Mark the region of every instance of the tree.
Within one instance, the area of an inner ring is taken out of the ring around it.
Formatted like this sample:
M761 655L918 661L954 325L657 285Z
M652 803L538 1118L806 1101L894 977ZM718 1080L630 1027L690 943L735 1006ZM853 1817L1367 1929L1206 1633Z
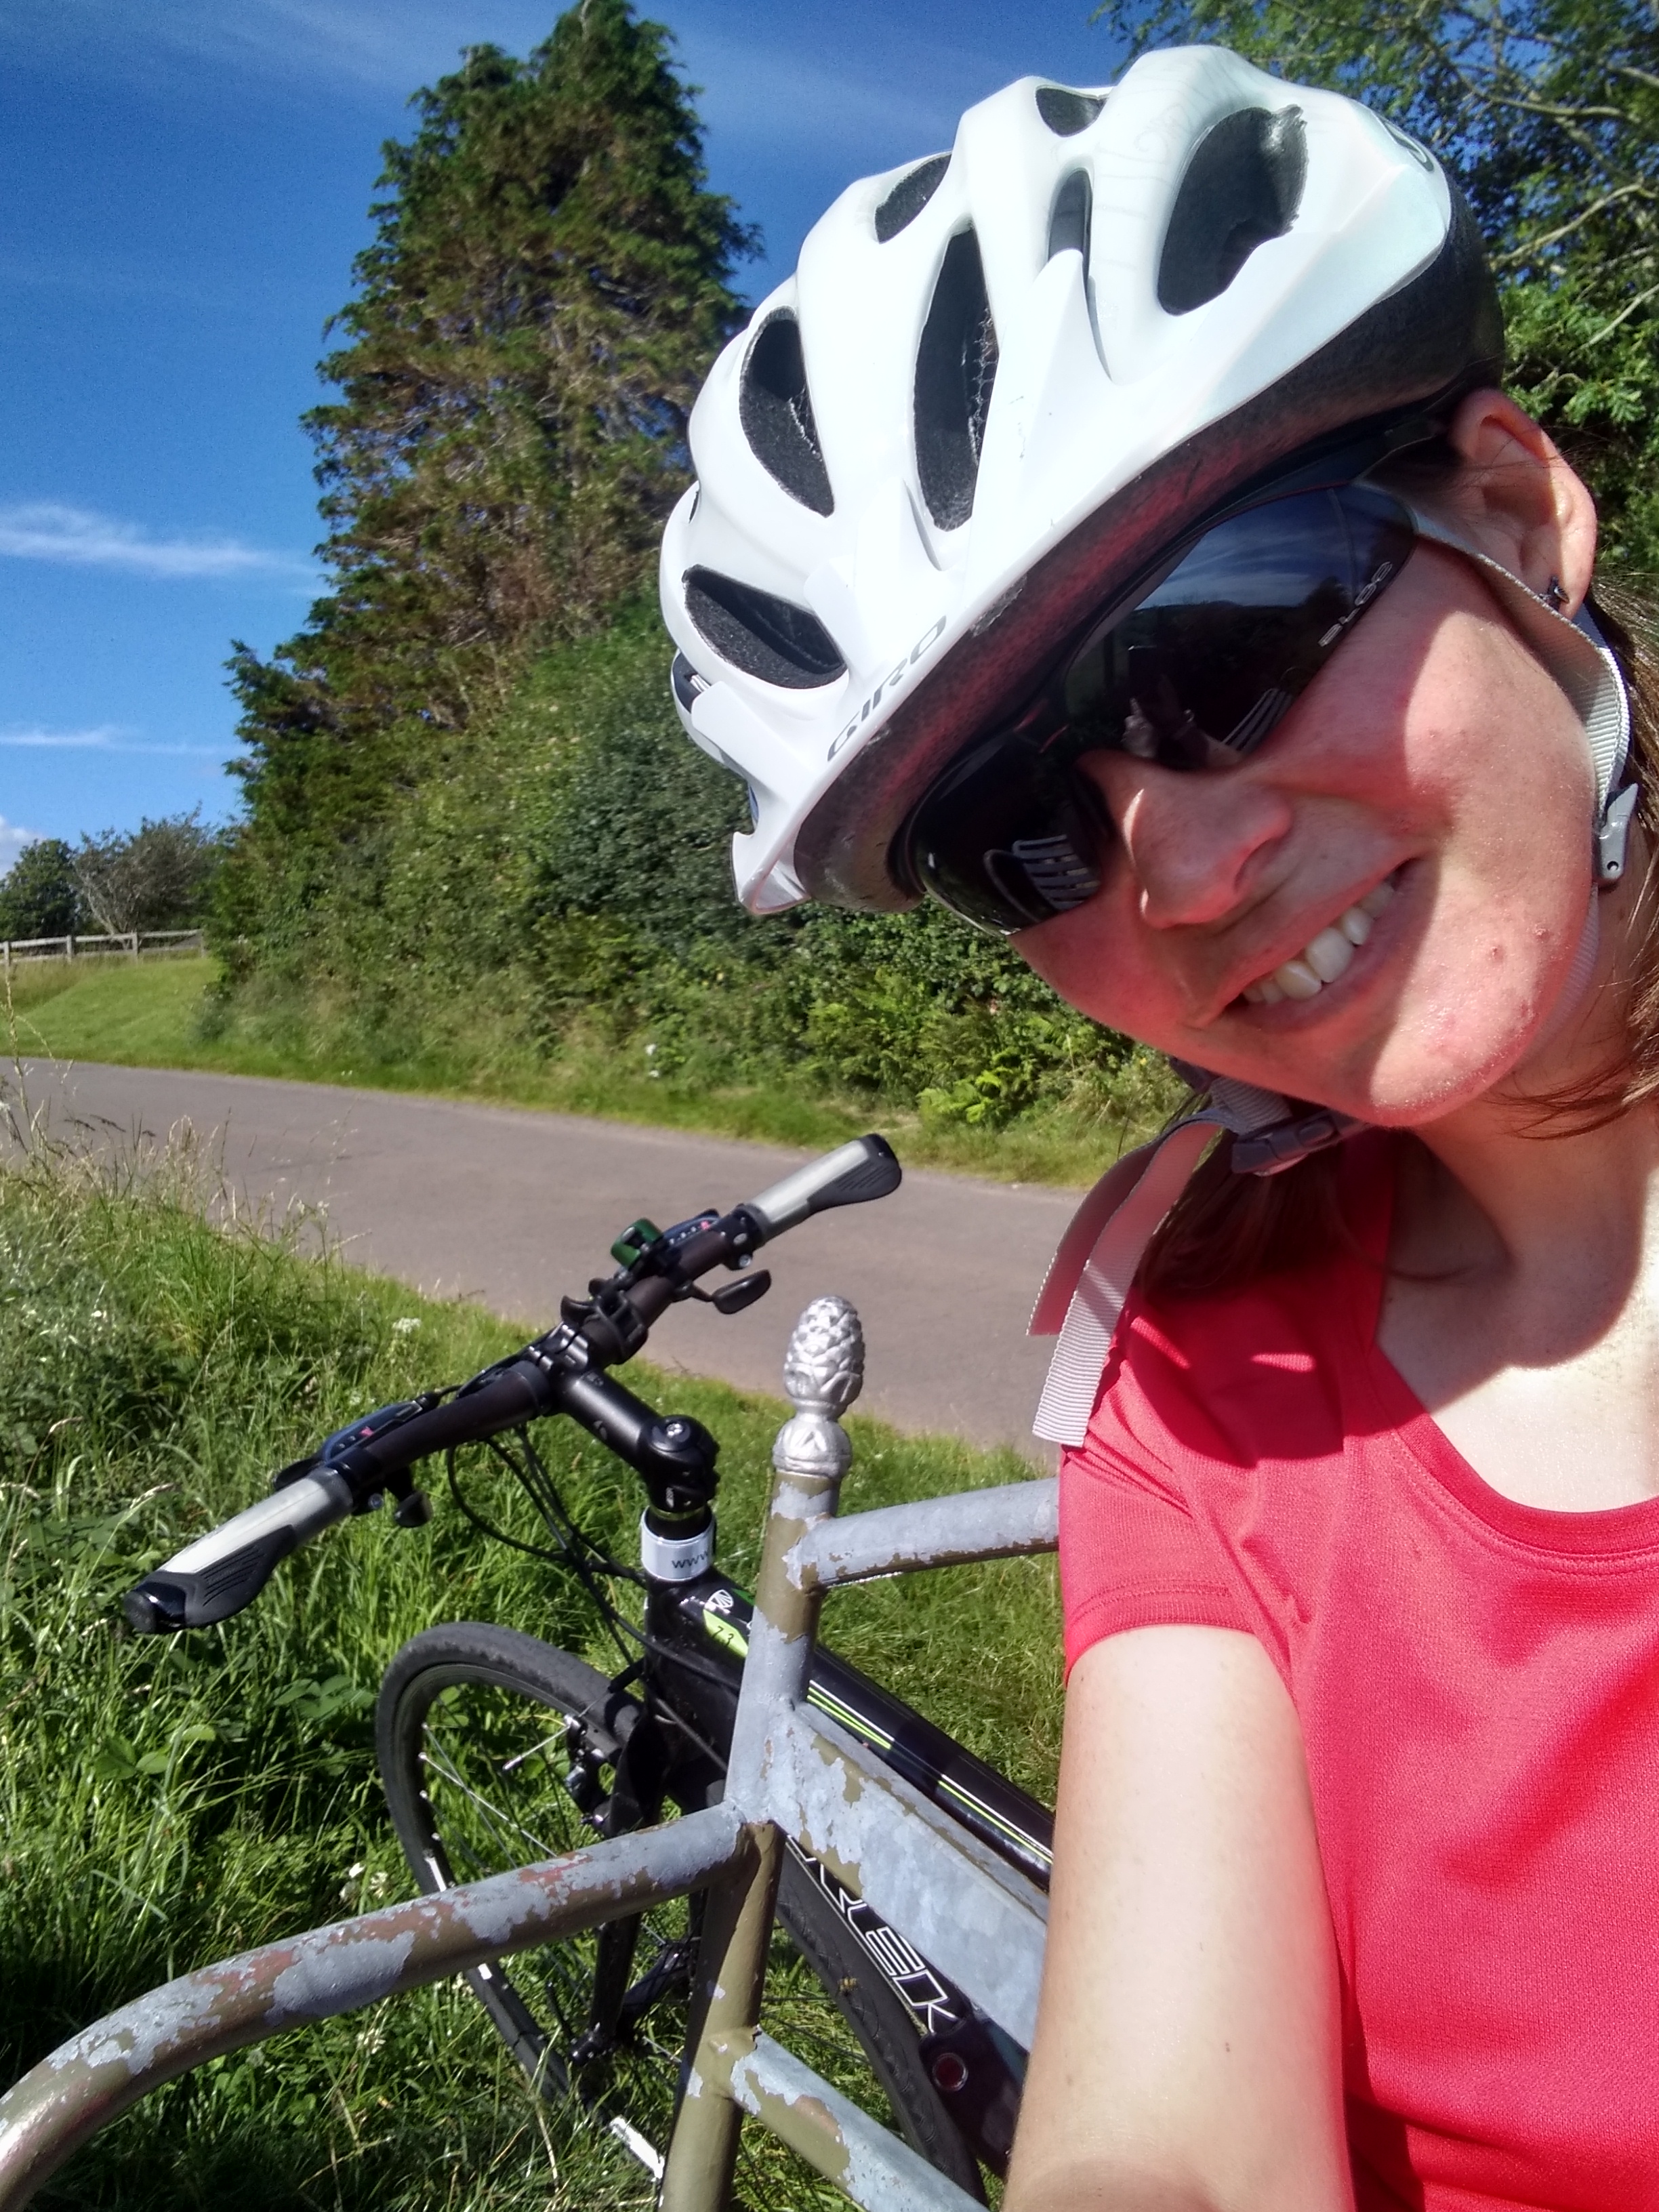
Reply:
M62 839L39 839L24 847L0 883L0 939L17 940L70 934L76 926L76 890L72 849Z
M500 705L533 648L592 629L645 578L665 512L688 478L685 422L698 383L740 313L728 278L752 241L726 199L706 190L698 118L669 58L667 32L635 19L626 0L580 0L525 62L488 46L469 49L459 71L414 96L419 125L410 141L386 144L374 240L356 264L356 295L333 325L345 341L321 366L339 396L310 414L332 586L302 632L266 662L240 645L230 667L242 708L251 823L226 894L243 927L273 896L302 902L394 792L438 769L444 733Z
M136 833L106 832L99 837L85 836L70 859L77 902L100 930L112 934L189 927L201 921L224 849L222 837L200 825L198 811L143 822Z
M1446 156L1468 194L1500 275L1510 332L1511 388L1556 434L1596 490L1608 553L1624 563L1659 568L1659 16L1647 0L1108 0L1098 14L1137 52L1167 42L1216 41L1289 78L1332 87L1371 104Z

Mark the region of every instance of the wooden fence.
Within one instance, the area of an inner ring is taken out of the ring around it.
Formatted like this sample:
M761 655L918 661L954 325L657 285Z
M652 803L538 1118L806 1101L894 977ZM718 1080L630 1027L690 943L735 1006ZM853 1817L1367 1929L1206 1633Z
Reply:
M90 957L104 957L117 954L136 958L147 952L202 951L204 948L204 933L195 930L74 935L23 940L0 940L0 968L9 969L15 961Z

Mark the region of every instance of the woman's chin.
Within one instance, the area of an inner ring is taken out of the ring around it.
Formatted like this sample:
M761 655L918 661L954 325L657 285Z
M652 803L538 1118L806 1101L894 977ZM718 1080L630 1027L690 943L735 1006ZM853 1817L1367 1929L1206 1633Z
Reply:
M1418 1044L1397 1036L1390 1039L1372 1066L1310 1095L1367 1123L1384 1127L1413 1128L1438 1121L1487 1097L1508 1079L1528 1056L1540 1024L1531 1015L1522 1024L1478 1036Z

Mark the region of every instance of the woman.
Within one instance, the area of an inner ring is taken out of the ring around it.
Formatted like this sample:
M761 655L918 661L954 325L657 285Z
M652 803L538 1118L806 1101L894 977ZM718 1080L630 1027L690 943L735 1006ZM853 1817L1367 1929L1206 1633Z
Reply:
M951 156L851 188L713 375L691 426L700 485L669 528L663 586L687 728L750 784L755 826L735 843L740 890L759 912L809 896L891 908L929 891L1013 941L1071 1003L1200 1071L1211 1115L1108 1179L1080 1218L1047 1304L1067 1315L1042 1426L1060 1439L1069 1685L1048 1969L1008 2206L1227 2209L1659 2207L1659 1923L1649 1827L1659 1798L1659 1256L1655 1251L1659 945L1646 877L1655 778L1641 695L1632 744L1624 633L1614 653L1588 610L1596 540L1592 501L1546 435L1498 389L1502 331L1468 214L1431 157L1361 109L1199 48L1147 57L1108 95L1023 83L965 116Z

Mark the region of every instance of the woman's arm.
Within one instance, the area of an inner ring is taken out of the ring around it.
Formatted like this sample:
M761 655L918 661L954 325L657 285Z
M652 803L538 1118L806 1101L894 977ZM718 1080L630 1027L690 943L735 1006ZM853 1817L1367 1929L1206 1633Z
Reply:
M1109 1638L1090 1649L1074 1668L1068 1689L1047 1958L1035 2044L1005 2212L1352 2212L1342 2110L1338 1974L1298 1724L1287 1693L1259 1643L1243 1632L1197 1626L1154 1626Z

